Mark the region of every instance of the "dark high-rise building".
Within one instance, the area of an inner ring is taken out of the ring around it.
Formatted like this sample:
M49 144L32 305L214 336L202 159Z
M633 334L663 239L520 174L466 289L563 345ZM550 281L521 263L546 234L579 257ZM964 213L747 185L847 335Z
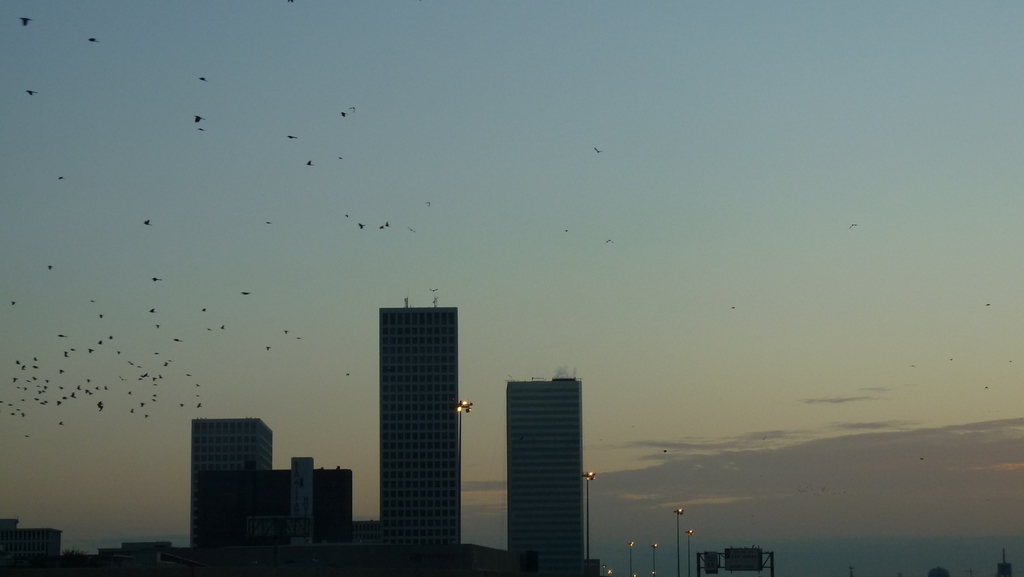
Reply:
M196 512L198 507L196 489L200 471L222 471L271 470L273 466L272 459L273 435L271 429L259 418L242 418L240 419L193 419L192 424L192 433L190 539L192 546L196 546L197 538Z
M386 544L460 544L461 482L456 406L458 402L458 317L456 308L407 308L383 308L379 310L380 350L380 493L381 541Z
M198 474L195 521L197 529L193 548L203 548L254 545L291 544L291 536L270 533L266 528L287 527L287 520L294 519L292 506L294 477L291 470L230 470L226 471L202 471ZM314 469L312 473L311 515L312 519L311 543L343 543L352 541L352 471L347 469ZM253 521L264 521L256 532L250 530Z
M508 550L516 552L537 551L538 571L544 573L569 573L580 575L584 573L584 541L582 431L582 383L574 378L557 378L549 381L508 382L506 395L507 455L507 498Z

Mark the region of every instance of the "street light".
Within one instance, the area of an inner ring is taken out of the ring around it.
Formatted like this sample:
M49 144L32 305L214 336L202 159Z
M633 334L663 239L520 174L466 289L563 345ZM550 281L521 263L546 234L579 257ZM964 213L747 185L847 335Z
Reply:
M656 551L659 543L654 543L651 545L652 549L652 577L656 577Z
M688 577L690 577L691 562L690 545L690 538L695 532L691 529L687 531L688 555Z
M672 511L677 515L676 524L676 534L677 556L677 577L681 577L680 566L680 542L679 535L680 537L679 521L684 512L684 508L678 508Z
M633 557L632 553L633 549L635 543L632 540L629 544L629 571L630 577L637 577L633 572Z
M466 400L460 400L456 405L455 409L459 417L459 421L458 425L459 429L458 448L459 465L461 470L461 460L462 438L462 431L461 420L463 413L469 413L472 409L473 403Z
M462 463L461 459L462 445L462 425L461 421L463 413L469 413L472 409L473 403L466 400L460 400L456 405L455 409L458 414L458 448L457 452L459 472L459 490L461 494L461 479ZM461 523L459 523L459 528L458 543L461 543ZM461 498L457 502L460 506L458 514L461 520Z
M586 558L589 562L590 556L590 525L589 502L589 482L593 480L597 475L592 471L582 473L582 476L586 481Z

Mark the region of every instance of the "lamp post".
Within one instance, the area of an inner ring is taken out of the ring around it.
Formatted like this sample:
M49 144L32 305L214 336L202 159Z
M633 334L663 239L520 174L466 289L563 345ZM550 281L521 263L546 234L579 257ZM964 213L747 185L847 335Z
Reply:
M652 577L656 577L656 554L658 543L654 543L651 545L652 549Z
M597 475L592 471L589 471L582 474L582 476L585 480L586 494L586 559L588 562L590 558L590 525L589 502L589 482L593 480Z
M629 544L629 577L637 577L633 572L633 556L632 552L635 543L632 540Z
M688 539L687 538L688 548L687 547L688 554L688 577L690 577L691 563L690 542L690 538L695 532L691 529L687 531L687 535Z
M676 522L676 534L677 556L677 577L681 577L680 566L680 536L679 521L684 512L684 508L678 508L672 511L677 515Z
M463 413L469 413L472 409L473 403L466 400L460 400L456 405L455 409L458 414L458 447L457 451L459 492L461 493L461 479L462 463L461 459L462 443L462 426L461 421ZM461 498L456 501L459 505L459 511L457 512L460 522L458 523L459 531L457 542L461 544Z

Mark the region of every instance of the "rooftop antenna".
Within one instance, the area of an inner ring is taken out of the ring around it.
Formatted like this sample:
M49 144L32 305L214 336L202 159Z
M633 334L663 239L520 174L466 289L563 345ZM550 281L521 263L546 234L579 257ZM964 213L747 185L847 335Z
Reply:
M433 299L433 302L434 308L437 308L438 302L438 298L436 295Z

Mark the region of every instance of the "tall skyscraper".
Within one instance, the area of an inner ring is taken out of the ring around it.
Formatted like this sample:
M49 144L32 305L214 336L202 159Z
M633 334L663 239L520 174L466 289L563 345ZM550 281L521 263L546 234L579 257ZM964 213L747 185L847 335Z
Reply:
M582 421L582 395L581 382L574 378L558 378L548 381L509 382L506 390L507 456L507 497L508 551L538 551L538 572L584 574L584 543Z
M407 308L383 308L379 310L380 350L380 491L381 541L386 544L460 544L461 483L456 406L458 402L458 325L457 308Z
M192 547L196 545L198 527L196 519L198 505L197 496L198 475L200 471L253 470L272 470L273 432L260 418L222 419L201 419L192 420L192 444L190 505L190 542Z

